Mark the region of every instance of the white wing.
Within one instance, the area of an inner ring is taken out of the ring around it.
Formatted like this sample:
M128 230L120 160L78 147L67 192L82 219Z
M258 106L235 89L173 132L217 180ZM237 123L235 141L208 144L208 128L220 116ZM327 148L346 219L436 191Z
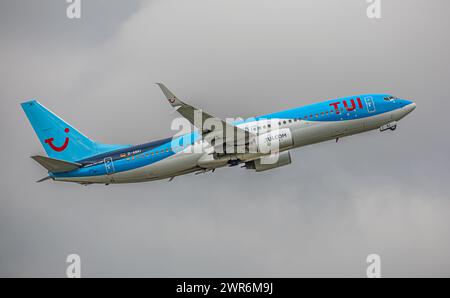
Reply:
M213 147L222 146L226 143L226 146L241 146L249 143L255 136L255 135L234 125L224 121L192 106L180 100L162 83L157 83L166 97L168 101L178 112L198 129L201 131L203 138L207 140Z

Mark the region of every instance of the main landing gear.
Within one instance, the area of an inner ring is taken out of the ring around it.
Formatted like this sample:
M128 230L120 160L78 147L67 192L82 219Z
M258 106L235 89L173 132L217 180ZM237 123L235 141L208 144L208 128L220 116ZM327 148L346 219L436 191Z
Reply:
M229 160L228 163L229 166L232 167L236 166L240 164L240 160L236 159L238 160Z

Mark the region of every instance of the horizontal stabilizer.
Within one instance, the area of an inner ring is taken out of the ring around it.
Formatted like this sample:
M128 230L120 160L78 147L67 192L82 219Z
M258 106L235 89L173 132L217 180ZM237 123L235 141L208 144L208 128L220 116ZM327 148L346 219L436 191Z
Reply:
M38 183L39 183L52 179L50 176L46 176L48 177L45 177L35 182Z
M32 156L31 158L33 159L50 172L55 173L59 173L72 171L82 167L82 165L78 163L69 162L42 156Z

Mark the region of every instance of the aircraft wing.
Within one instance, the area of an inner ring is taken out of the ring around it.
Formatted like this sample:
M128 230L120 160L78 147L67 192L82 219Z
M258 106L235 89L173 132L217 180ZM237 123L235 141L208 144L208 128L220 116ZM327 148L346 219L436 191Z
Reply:
M166 97L169 103L185 118L193 125L201 131L203 137L208 140L215 140L209 143L215 147L220 146L226 141L228 147L229 146L234 144L239 145L248 144L255 136L255 135L232 124L211 115L184 102L179 99L162 83L157 83Z

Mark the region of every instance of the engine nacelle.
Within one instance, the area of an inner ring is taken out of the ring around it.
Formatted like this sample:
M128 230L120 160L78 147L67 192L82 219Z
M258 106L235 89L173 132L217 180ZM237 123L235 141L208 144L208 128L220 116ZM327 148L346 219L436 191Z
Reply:
M261 157L261 158L253 161L247 162L245 163L245 167L248 169L253 169L257 171L255 172L260 172L269 170L287 165L291 164L291 159L290 152L288 151L284 151L286 152L277 153L270 155Z
M292 134L290 129L285 128L283 129L275 130L258 136L257 141L257 148L259 153L267 154L282 151L291 148L293 145L293 139Z

